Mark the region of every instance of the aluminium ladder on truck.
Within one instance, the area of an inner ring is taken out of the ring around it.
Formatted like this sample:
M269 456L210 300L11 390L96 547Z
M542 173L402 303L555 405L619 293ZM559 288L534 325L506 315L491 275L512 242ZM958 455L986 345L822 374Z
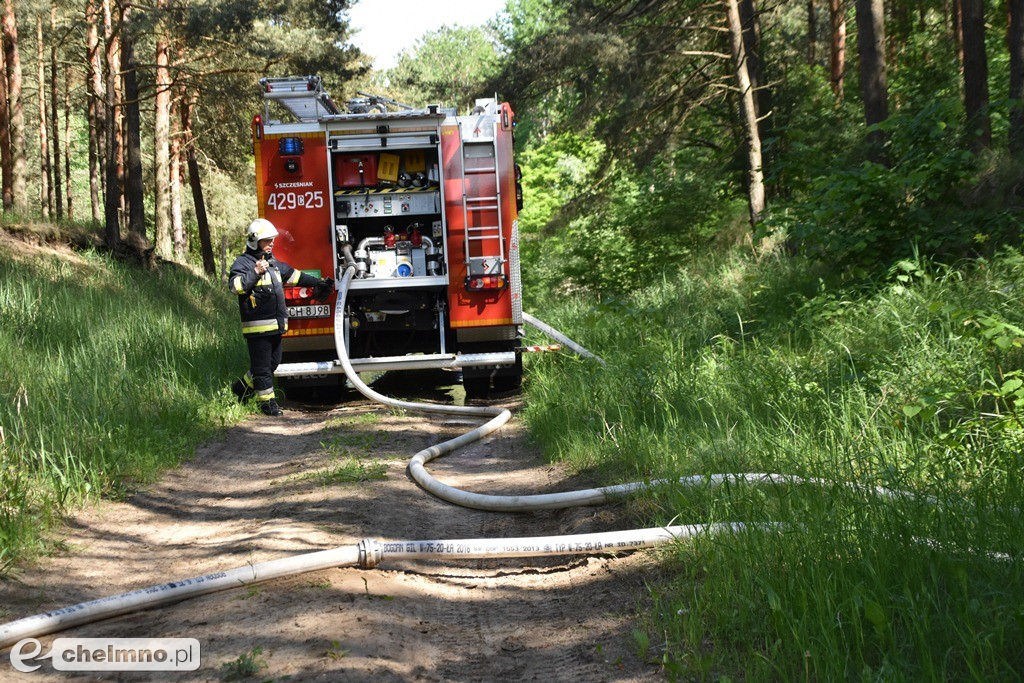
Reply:
M336 115L341 112L323 87L319 76L307 76L309 77L262 78L259 82L263 90L264 108L264 120L269 122L269 101L276 101L294 115L299 122L306 123L316 122L326 115Z
M496 120L485 123L477 122L472 135L468 136L463 123L459 122L463 176L463 202L464 254L468 278L505 274L504 235L501 207L502 198L499 171L498 147L496 141Z
M455 110L434 105L420 110L381 96L367 96L368 106L380 108L379 110L353 113L335 103L323 86L319 76L266 78L259 80L264 104L263 120L269 124L281 122L271 121L269 103L275 101L289 111L299 123L313 123L342 120L396 119L421 117L425 115L454 115ZM400 111L388 111L385 105L399 107Z

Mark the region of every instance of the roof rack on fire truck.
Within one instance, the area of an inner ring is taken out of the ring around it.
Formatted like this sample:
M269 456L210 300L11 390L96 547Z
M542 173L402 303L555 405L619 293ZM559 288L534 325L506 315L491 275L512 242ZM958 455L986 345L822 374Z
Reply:
M262 78L259 82L263 92L265 120L269 120L269 100L277 101L287 109L301 122L314 122L325 116L339 114L340 110L323 87L319 76Z
M320 121L340 120L420 118L424 117L439 118L456 115L456 109L432 104L423 109L417 109L382 96L359 92L360 97L348 100L343 111L323 88L320 77L316 76L292 77L262 78L260 84L264 101L264 121L271 122L269 104L271 100L278 102L294 115L299 123L312 123ZM389 106L400 111L389 111Z
M358 98L349 99L345 106L351 114L367 113L375 109L384 114L388 113L388 106L398 110L411 111L417 111L414 107L396 101L386 97L360 91L357 91Z

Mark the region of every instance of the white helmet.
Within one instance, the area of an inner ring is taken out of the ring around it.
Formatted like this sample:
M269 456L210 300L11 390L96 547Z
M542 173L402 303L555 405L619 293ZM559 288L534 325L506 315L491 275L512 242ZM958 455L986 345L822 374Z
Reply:
M257 249L259 240L269 239L278 236L278 231L275 227L269 220L262 218L257 218L251 222L246 231L247 238L246 245L249 249Z

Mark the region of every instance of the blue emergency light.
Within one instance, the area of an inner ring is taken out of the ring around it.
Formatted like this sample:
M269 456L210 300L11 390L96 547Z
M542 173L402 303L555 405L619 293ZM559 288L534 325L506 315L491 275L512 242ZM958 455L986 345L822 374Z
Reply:
M302 139L297 137L286 137L279 140L279 153L283 156L294 156L303 154L304 148Z

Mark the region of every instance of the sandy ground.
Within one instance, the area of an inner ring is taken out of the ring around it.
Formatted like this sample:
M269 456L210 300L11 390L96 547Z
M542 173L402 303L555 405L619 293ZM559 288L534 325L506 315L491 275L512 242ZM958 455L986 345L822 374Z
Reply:
M231 670L225 666L259 647L264 665L253 680L365 680L490 681L498 680L627 681L663 678L659 668L639 660L632 649L631 616L648 604L643 579L654 569L650 555L401 563L387 560L375 570L335 568L209 595L160 609L119 617L41 638L46 652L54 637L191 637L202 644L201 669L190 673L76 674L56 672L47 664L31 675L14 672L6 654L0 656L0 680L222 680ZM474 423L458 418L394 415L353 395L333 409L288 403L284 419L253 418L198 449L195 459L122 502L105 502L72 518L63 532L67 550L27 568L0 586L0 617L6 621L71 604L150 585L374 538L381 540L527 536L625 529L614 508L514 514L471 511L438 501L418 488L406 475L406 461L415 451L468 430ZM493 436L432 463L431 473L453 486L486 493L547 492L576 488L591 483L571 480L562 468L546 464L515 418ZM353 459L365 466L384 463L386 478L358 483L325 483L313 475ZM435 400L457 400L460 390L441 385L411 392Z

